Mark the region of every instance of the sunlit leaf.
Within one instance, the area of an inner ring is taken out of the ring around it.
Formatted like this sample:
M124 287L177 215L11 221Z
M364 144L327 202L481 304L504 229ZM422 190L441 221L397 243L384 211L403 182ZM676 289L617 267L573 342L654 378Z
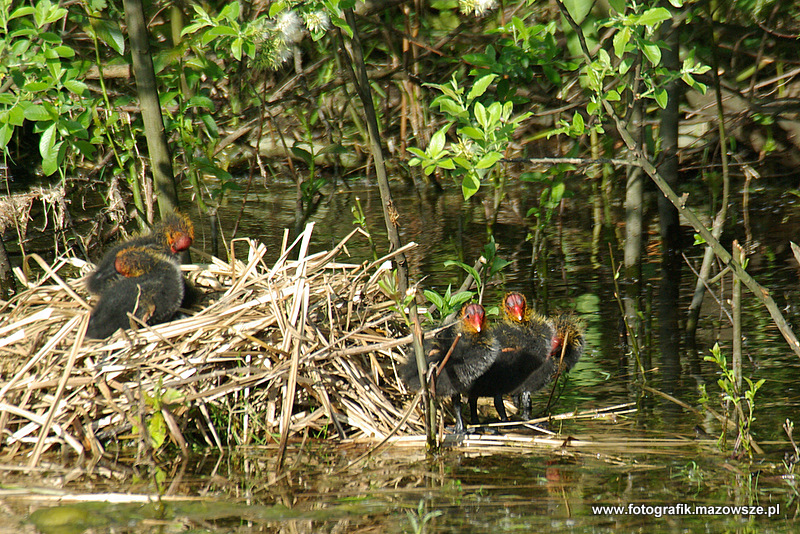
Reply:
M620 14L624 14L625 12L626 5L626 1L624 0L609 0L609 4L616 12Z
M484 93L488 87L494 80L498 76L495 74L489 74L477 80L476 80L467 96L468 100L473 100L478 97L484 94Z
M476 168L481 169L486 169L491 167L498 161L502 158L502 154L496 151L488 153L481 158L476 165Z
M648 42L642 42L642 51L651 63L655 66L659 64L661 59L661 51L660 47L656 44Z
M652 26L672 18L672 15L668 9L661 7L649 9L638 18L638 23L642 25Z
M462 182L462 193L465 200L467 200L472 196L479 190L480 186L480 181L478 177L475 173L469 172L464 175Z
M622 58L625 52L626 45L627 45L630 39L632 30L630 26L624 26L617 31L613 39L613 43L615 55L619 58Z
M666 108L668 101L668 93L666 89L662 88L655 90L654 97L657 103L662 109Z
M148 431L154 448L159 449L165 440L167 433L167 426L162 414L159 410L151 416L148 425Z

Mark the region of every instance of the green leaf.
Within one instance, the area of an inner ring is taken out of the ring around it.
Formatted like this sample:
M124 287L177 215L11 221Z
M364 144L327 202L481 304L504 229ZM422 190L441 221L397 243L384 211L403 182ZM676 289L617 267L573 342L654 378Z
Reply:
M242 56L242 39L235 39L232 44L231 49L234 58L238 61L240 61Z
M654 93L654 97L657 103L661 109L665 109L667 105L668 101L668 94L667 89L661 88L660 89L656 89Z
M557 204L561 202L565 191L565 182L558 182L552 186L550 193L550 198L553 204Z
M467 97L470 101L484 94L490 84L497 78L497 74L489 74L475 81L472 88L468 94Z
M52 153L52 149L55 144L56 128L56 124L52 123L41 133L39 147L40 153L43 157L47 157L46 154Z
M116 21L101 19L97 22L93 22L93 26L96 32L97 37L104 43L121 55L125 54L125 40L119 25ZM184 28L184 32L188 29Z
M308 151L304 149L300 148L296 146L290 147L290 151L299 159L305 163L310 167L313 163L313 158L312 154Z
M278 14L287 8L287 4L283 1L278 1L271 3L268 13L270 18L275 18L277 14Z
M20 103L20 105L14 105L8 110L8 114L5 116L0 112L0 122L7 123L14 127L18 126L22 126L25 120L25 110L24 103Z
M75 51L70 47L65 45L61 45L54 48L54 50L59 57L66 58L71 58L75 56Z
M479 102L475 102L474 111L475 117L480 126L487 130L488 124L488 119L485 107Z
M30 92L38 92L46 90L53 86L49 83L43 82L41 81L37 82L35 81L24 84L24 90Z
M215 120L213 116L209 113L205 113L200 115L200 119L205 126L210 136L214 138L219 138L219 131Z
M661 51L660 47L656 44L650 42L646 42L642 41L642 50L644 54L648 59L652 65L656 66L660 63L661 57Z
M609 0L609 4L617 13L621 14L625 13L626 4L626 0Z
M220 13L218 20L237 21L240 13L240 6L238 1L233 1L225 6Z
M461 307L464 303L470 300L474 297L474 292L470 291L463 291L455 294L451 297L450 302L451 309L457 309Z
M96 151L96 147L90 142L78 139L80 140L73 141L73 145L80 153L88 158L93 158Z
M37 122L42 121L55 120L57 117L51 115L45 106L38 104L31 104L24 108L24 117L29 120Z
M480 186L480 181L476 174L472 172L467 172L462 180L462 193L465 200L467 200L472 196L479 190Z
M613 40L614 51L616 56L621 59L624 55L626 46L630 40L632 30L630 26L624 26L614 35Z
M53 174L58 170L59 160L59 153L63 142L53 143L55 128L55 123L42 134L42 138L40 142L40 152L43 158L42 165L43 173L48 176Z
M594 5L594 0L564 0L564 4L570 15L576 23L581 24L589 13Z
M229 26L221 25L212 28L207 31L203 39L207 42L211 40L211 38L221 36L237 36L238 32L233 28Z
M428 158L426 153L420 149L419 149L415 147L409 147L408 146L407 151L415 155L419 159L426 159ZM415 164L411 162L413 159L410 162L411 166Z
M176 389L172 388L167 388L162 395L162 403L166 405L174 404L185 395L182 392Z
M456 168L455 164L451 158L445 158L437 161L437 163L440 168L443 168L449 170L453 170Z
M439 294L434 291L425 289L423 293L427 300L434 304L441 311L445 306L445 302L443 298Z
M661 7L649 9L638 18L638 24L649 26L653 26L659 24L664 21L671 19L672 15L668 9Z
M84 83L80 81L76 80L68 80L64 82L64 87L66 88L71 92L77 95L81 95L85 94L89 87Z
M9 21L15 18L26 16L30 15L34 13L34 8L30 6L23 6L15 10L9 15L8 19Z
M456 156L452 158L455 163L459 166L464 169L471 169L472 165L470 161L464 157Z
M491 167L498 161L502 158L502 153L494 151L486 154L480 159L476 165L476 168L481 169L486 169Z
M12 136L14 131L14 127L8 124L3 124L0 128L0 149L4 149L8 144Z
M472 126L466 126L466 127L459 129L459 133L464 135L474 140L483 140L484 138L483 132Z
M167 434L167 426L162 414L159 410L152 415L148 423L148 431L154 448L157 449L161 447L165 441Z
M625 57L620 61L619 68L620 75L624 75L629 71L632 66L634 62L634 58L630 57Z
M585 125L583 117L580 113L576 112L573 117L572 128L573 134L578 135L583 134L585 130Z
M427 152L434 157L442 152L445 142L445 133L450 126L449 124L434 133L429 144Z

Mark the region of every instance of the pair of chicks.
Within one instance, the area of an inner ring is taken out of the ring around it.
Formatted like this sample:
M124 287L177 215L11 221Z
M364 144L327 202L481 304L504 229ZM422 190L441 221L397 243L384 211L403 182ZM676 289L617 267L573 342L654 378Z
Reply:
M101 339L109 336L119 329L132 326L128 313L147 324L157 324L171 319L183 302L187 293L187 284L180 270L179 254L190 247L194 238L194 228L189 218L181 214L168 214L147 234L118 245L106 253L93 272L87 276L86 285L88 291L99 296L99 300L91 314L86 335L91 338Z
M583 353L584 343L580 324L568 314L546 319L528 308L524 295L514 292L505 295L503 302L504 319L490 327L486 322L485 309L479 304L465 304L460 311L458 322L438 334L426 347L428 366L442 367L434 381L436 396L448 395L452 397L456 419L455 431L462 434L464 427L461 411L461 395L467 395L469 403L471 422L477 424L477 401L479 397L493 397L495 407L501 420L508 420L502 395L519 395L522 403L521 416L524 421L530 418L531 394L545 386L554 377L561 364L563 370L571 369ZM403 375L409 386L416 389L420 387L416 364L412 359L403 369Z

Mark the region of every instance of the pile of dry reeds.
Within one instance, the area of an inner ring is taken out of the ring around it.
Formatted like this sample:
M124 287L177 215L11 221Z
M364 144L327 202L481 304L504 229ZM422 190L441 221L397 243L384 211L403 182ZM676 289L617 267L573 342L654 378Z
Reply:
M308 253L312 224L292 245L285 245L272 267L265 264L266 246L246 239L247 257L227 262L208 256L209 263L185 266L188 278L206 295L188 317L155 326L118 332L107 340L83 339L90 311L81 279L64 280L58 273L67 263L89 269L81 259L64 259L51 266L34 256L46 273L37 281L28 281L20 269L14 271L27 288L0 309L0 438L7 457L26 453L35 466L46 449L65 444L79 454L99 455L107 443L148 436L150 443L159 444L158 433L186 449L188 441L202 440L219 447L281 439L282 444L295 435L333 438L385 437L402 419L396 364L406 358L401 338L407 333L377 281L393 274L384 265L391 255L370 264L356 265L336 261L355 231L329 252ZM401 427L404 433L422 431L416 414ZM242 248L241 242L232 244L231 251Z

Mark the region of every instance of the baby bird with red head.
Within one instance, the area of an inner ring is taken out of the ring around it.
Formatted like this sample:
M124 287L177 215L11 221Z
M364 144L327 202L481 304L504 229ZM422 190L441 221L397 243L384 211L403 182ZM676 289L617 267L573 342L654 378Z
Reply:
M159 223L153 226L151 232L118 245L114 247L106 253L97 265L96 269L86 277L86 287L92 294L100 294L108 287L126 275L116 267L118 262L117 256L124 250L133 247L145 247L172 256L177 262L177 255L190 247L194 238L194 228L190 219L185 215L178 213L167 214Z
M551 340L546 353L539 353L539 358L545 357L540 365L531 372L522 384L512 393L519 396L520 415L523 420L531 419L531 394L541 389L552 380L561 364L561 372L568 372L576 364L583 352L584 344L581 324L574 316L563 314L550 318L543 317L528 309L525 297L518 293L510 293L505 296L503 306L506 323L518 325L526 330L530 336L539 336L543 334Z
M120 275L118 279L108 284L101 294L98 302L91 314L86 335L91 338L106 338L120 328L132 327L128 313L148 324L157 324L171 319L179 307L184 295L184 281L176 257L149 246L131 246L118 251L115 257L114 268Z
M440 367L438 376L434 376L435 396L450 395L453 401L456 420L455 433L461 433L465 430L461 413L461 394L468 394L473 383L488 369L499 352L498 347L486 322L485 310L481 304L467 304L461 308L457 322L439 333L425 347L428 368L435 366ZM410 388L419 389L420 383L416 362L412 357L401 369L401 375Z
M505 295L503 300L504 320L494 327L493 336L500 350L492 363L479 378L474 381L469 391L470 412L473 423L477 422L477 401L479 397L493 397L498 416L504 421L508 419L502 397L515 391L531 376L537 374L551 374L547 369L547 358L550 352L555 332L552 326L542 317L529 310L524 295L514 292Z

